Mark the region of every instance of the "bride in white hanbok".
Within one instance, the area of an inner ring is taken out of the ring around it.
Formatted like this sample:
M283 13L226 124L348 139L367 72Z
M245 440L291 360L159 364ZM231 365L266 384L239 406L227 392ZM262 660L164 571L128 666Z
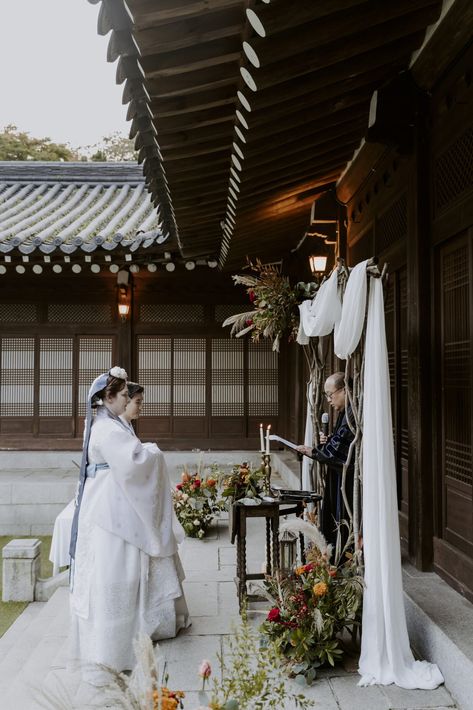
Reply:
M133 668L135 662L132 643L139 632L144 632L155 640L174 637L180 629L190 625L188 611L181 585L184 576L177 550L185 535L174 513L170 492L170 484L163 455L155 444L141 444L130 426L120 418L129 402L125 370L115 367L95 380L89 392L81 476L71 537L71 665L101 664L119 671ZM101 675L91 673L87 679L92 682L101 682ZM97 407L97 414L92 422L91 407Z

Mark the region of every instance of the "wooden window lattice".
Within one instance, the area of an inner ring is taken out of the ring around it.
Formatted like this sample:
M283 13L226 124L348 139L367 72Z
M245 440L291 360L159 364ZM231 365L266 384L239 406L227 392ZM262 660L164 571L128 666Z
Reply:
M5 323L32 323L37 321L37 308L35 304L16 304L4 303L0 305L0 322Z
M202 417L206 415L206 339L197 339L175 338L174 343L174 354L173 371L174 375L173 388L173 416Z
M464 192L473 186L473 128L469 128L446 150L436 160L434 173L435 177L435 205L438 210L457 198Z
M443 340L442 345L444 408L443 407L444 471L446 476L468 485L472 484L471 399L471 347L469 291L469 262L468 245L464 245L443 255L442 262L442 324Z
M39 415L45 417L60 416L69 417L73 416L73 338L40 338L39 399Z
M407 235L407 195L405 192L401 197L392 204L377 220L375 236L375 248L374 253L379 254Z
M237 314L252 310L251 304L237 304L239 305L231 304L221 304L215 306L215 321L221 323L222 323L228 318L233 315L237 315Z
M212 342L212 416L244 416L244 342L240 340L218 339L214 338Z
M48 304L48 321L56 323L97 323L104 324L112 322L112 315L111 306L107 304Z
M34 412L34 370L35 342L34 338L22 337L1 338L0 365L0 416L20 417L33 416Z
M112 366L113 337L94 337L80 337L79 342L78 392L78 416L84 417L86 412L86 401L89 388L94 379L100 374L109 370Z
M171 343L171 338L161 337L139 337L137 342L138 348L138 380L145 388L144 406L142 412L143 416L171 416L171 358L172 354Z
M140 307L140 320L143 322L164 323L204 323L204 309L203 305L197 304L142 304Z
M255 343L249 341L248 346L248 416L278 416L278 354L272 351L272 344L266 340Z

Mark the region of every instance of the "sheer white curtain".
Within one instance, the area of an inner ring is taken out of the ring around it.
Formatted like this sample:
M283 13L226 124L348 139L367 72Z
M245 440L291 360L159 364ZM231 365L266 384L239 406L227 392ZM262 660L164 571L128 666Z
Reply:
M404 688L433 689L444 681L437 665L414 660L409 644L403 599L395 469L388 365L385 328L382 280L373 278L370 283L365 350L363 428L363 541L366 585L363 604L363 623L362 644L359 671L361 676L360 685L393 683ZM353 268L347 284L339 326L336 330L334 345L337 356L342 359L349 357L357 347L362 333L366 309L367 287L367 262L362 262ZM327 320L327 315L318 314L320 321ZM317 315L312 313L312 319L317 320ZM326 301L323 306L330 307Z

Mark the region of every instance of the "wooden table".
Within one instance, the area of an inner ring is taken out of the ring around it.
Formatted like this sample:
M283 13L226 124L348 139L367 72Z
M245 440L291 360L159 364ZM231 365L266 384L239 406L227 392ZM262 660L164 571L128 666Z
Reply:
M239 607L241 612L244 601L264 601L264 597L257 594L247 594L247 581L254 580L263 580L266 575L270 575L280 567L279 550L279 517L294 514L301 516L304 509L303 501L291 502L284 502L284 500L277 500L273 502L263 501L258 505L245 505L238 501L233 504L232 513L232 528L231 539L232 543L237 542L237 573L235 579L239 601ZM266 573L248 573L246 567L246 544L247 518L265 518L266 528ZM304 537L300 534L301 556L304 560Z

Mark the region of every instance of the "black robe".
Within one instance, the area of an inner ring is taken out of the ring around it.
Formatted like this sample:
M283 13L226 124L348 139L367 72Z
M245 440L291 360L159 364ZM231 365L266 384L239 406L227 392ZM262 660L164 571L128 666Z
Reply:
M349 427L345 410L339 414L332 434L325 444L312 450L312 458L327 466L324 495L322 503L320 519L320 528L328 543L332 544L335 548L338 527L342 519L349 520L341 490L342 474L343 466L347 459L350 445L354 438L354 434ZM353 504L354 458L353 454L351 463L347 470L345 486L346 496L351 509ZM345 546L348 536L348 529L344 524L341 528L341 549ZM348 410L350 416L352 410Z

